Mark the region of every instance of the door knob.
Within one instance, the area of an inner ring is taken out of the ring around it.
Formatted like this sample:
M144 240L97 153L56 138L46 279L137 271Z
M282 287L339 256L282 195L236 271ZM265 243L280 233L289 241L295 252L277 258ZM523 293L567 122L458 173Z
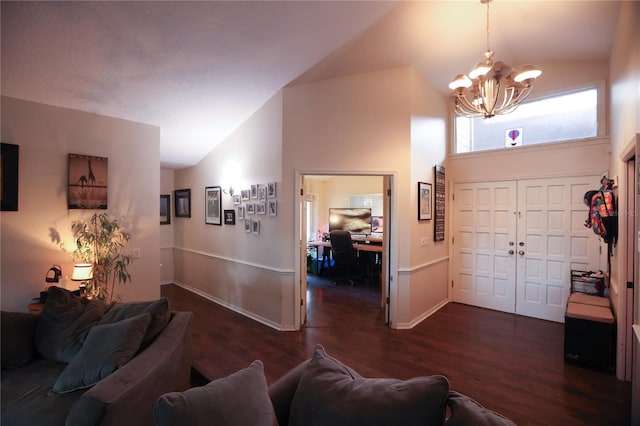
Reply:
M516 252L513 250L509 250L508 254L509 253L511 255L512 255Z
M519 242L519 246L522 247L526 244L523 242Z
M521 256L525 254L526 253L522 250L521 249L518 253L520 254L518 255L522 255Z
M511 240L508 244L510 245L508 246L513 246L515 243L512 241Z

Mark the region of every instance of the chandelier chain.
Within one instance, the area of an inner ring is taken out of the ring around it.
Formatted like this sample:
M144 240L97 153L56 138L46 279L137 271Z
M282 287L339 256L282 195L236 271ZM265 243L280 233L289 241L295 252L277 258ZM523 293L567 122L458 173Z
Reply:
M487 5L486 14L486 36L487 52L491 52L490 45L490 14L489 9L490 5L490 1L489 1L485 4Z

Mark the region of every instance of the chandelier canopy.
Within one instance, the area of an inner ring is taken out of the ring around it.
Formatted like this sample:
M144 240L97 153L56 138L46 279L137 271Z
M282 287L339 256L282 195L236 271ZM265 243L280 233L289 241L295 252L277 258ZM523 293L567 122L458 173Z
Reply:
M542 72L530 64L517 70L499 61L493 62L494 52L490 49L489 38L489 4L492 0L480 0L487 5L486 18L486 32L487 50L484 54L485 60L478 63L468 75L458 74L448 86L452 91L451 97L455 105L455 110L458 115L468 117L478 117L489 118L499 114L506 114L514 111L517 107L529 94L533 88L532 83Z

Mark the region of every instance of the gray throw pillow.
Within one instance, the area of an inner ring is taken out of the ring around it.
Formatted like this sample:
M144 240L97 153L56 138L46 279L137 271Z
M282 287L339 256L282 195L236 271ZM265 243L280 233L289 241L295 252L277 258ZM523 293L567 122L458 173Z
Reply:
M151 316L151 323L143 340L142 347L145 347L162 331L169 321L170 317L169 303L167 299L163 297L158 300L153 301L120 303L116 304L106 312L99 322L100 325L114 323L124 319L133 317L143 313L149 313Z
M482 426L516 426L510 420L499 414L487 409L472 399L460 393L453 391L450 392L447 404L450 408L451 414L445 423L446 426L463 426L467 425Z
M37 351L44 357L54 361L69 363L82 347L90 328L98 323L108 306L100 300L88 300L59 287L51 286L48 291L48 297L43 310L38 319L35 342Z
M228 426L270 426L277 425L275 413L268 392L262 361L255 360L250 366L227 377L215 380L204 386L189 389L184 392L174 392L161 395L152 408L157 426L205 426L218 424Z
M37 321L37 317L31 314L26 313L8 312L2 311L0 319L1 331L1 369L16 368L28 364L33 358L35 354L35 332Z
M398 425L408 426L415 425L442 425L445 417L445 403L449 390L448 380L442 376L419 377L406 380L386 378L355 378L344 365L327 355L323 347L317 344L312 357L301 378L292 403L289 425L312 426L319 425L379 426Z
M67 366L57 379L53 386L52 393L66 393L92 386L112 373L125 364L135 356L151 321L151 314L145 313L138 316L120 321L112 324L97 325L91 329L84 344L79 352Z

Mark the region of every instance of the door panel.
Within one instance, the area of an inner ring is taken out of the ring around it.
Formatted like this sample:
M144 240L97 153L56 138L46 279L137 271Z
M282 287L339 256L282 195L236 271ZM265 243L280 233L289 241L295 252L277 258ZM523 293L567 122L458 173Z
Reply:
M596 176L553 179L454 184L453 300L459 302L563 323L565 306L570 290L570 269L595 270L600 269L599 243L592 231L583 226L588 210L583 201L584 193L595 186L600 179Z
M507 312L515 312L515 255L508 252L514 248L508 244L514 241L516 232L515 223L515 196L516 186L515 182L499 182L476 184L459 184L454 187L454 257L454 281L453 292L455 301Z
M517 286L516 313L524 315L563 323L566 301L570 292L570 269L599 269L599 245L597 239L591 230L583 226L588 210L583 201L584 193L595 186L600 179L596 176L533 180L518 181L518 227Z

